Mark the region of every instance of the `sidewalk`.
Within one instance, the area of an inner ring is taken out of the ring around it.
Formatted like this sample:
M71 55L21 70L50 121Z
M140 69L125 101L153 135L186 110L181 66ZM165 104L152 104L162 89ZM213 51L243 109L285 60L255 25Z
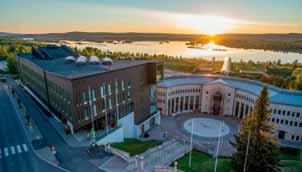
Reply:
M45 144L44 139L40 131L34 121L35 120L30 119L30 125L28 125L28 121L26 118L26 109L23 104L18 105L16 98L16 95L13 95L6 85L5 87L4 87L9 97L10 101L14 107L16 112L19 117L19 118L24 125L25 131L28 138L36 153L45 160L59 167L59 163L55 156L52 154L48 146Z

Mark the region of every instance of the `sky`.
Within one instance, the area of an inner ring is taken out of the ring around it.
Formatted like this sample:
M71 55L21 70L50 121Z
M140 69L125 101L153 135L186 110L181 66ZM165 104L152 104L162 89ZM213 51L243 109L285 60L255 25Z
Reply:
M240 33L284 33L297 32L302 33L302 0L0 0L0 32L29 33L45 33L78 31L93 32L149 32L199 34Z

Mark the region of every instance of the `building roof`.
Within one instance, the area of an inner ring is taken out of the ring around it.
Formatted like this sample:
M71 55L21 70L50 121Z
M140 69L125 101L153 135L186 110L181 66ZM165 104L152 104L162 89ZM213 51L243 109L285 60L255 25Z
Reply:
M122 69L153 62L155 61L123 60L118 60L114 61L112 65L104 65L100 63L98 64L86 62L86 63L77 64L76 62L66 63L66 57L73 56L76 58L82 57L65 46L48 46L44 47L33 48L32 53L21 53L17 55L18 57L28 61L40 68L44 71L67 79L75 79L88 76L106 72Z
M164 88L174 87L178 86L187 85L206 84L211 83L223 83L234 88L242 90L253 94L257 96L259 95L262 89L265 84L261 82L245 79L226 76L216 75L186 75L184 76L176 76L168 78L159 83L158 86ZM269 94L270 101L273 103L280 104L298 106L302 106L302 91L292 91L279 88L271 85L266 85L268 86Z

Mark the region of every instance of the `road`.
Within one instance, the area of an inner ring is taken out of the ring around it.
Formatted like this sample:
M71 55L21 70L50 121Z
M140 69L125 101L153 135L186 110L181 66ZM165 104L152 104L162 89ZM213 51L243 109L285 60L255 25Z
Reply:
M13 87L21 101L25 106L31 117L35 122L47 144L48 145L55 145L61 166L64 168L73 172L83 172L87 171L92 172L104 172L101 170L89 162L88 159L87 153L85 152L86 148L74 148L69 146L48 121L46 116L41 110L33 99L14 81L8 78L9 85ZM107 155L102 155L105 156Z
M3 84L0 83L0 145L0 171L7 172L45 172L43 171L51 172L55 171L59 172L61 170L42 160L35 154L22 125L21 121L18 117L13 105L12 105L7 93L5 89Z

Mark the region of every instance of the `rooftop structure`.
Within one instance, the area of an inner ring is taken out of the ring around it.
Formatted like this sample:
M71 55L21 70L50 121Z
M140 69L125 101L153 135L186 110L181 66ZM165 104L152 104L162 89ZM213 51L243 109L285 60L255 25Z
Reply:
M173 77L169 78L158 84L159 87L167 87L165 88L184 85L201 84L203 84L219 82L232 87L238 89L251 93L255 95L259 95L262 88L266 85L268 86L269 90L270 101L273 102L277 103L293 105L298 106L302 106L302 92L300 91L294 91L282 89L277 87L260 82L246 79L227 76L215 75L210 75L196 76L193 75L189 76L183 76Z
M46 72L54 74L54 75L69 79L75 79L79 78L111 71L116 70L123 69L148 63L154 63L151 61L142 61L122 60L118 60L113 62L113 60L107 57L103 58L101 63L99 63L99 57L93 56L88 59L87 57L79 55L75 53L69 48L65 46L50 46L46 47L42 47L34 48L32 53L21 53L17 55L22 59L32 63ZM73 56L76 60L76 63L70 63L74 59L70 60ZM67 60L69 63L66 63Z

